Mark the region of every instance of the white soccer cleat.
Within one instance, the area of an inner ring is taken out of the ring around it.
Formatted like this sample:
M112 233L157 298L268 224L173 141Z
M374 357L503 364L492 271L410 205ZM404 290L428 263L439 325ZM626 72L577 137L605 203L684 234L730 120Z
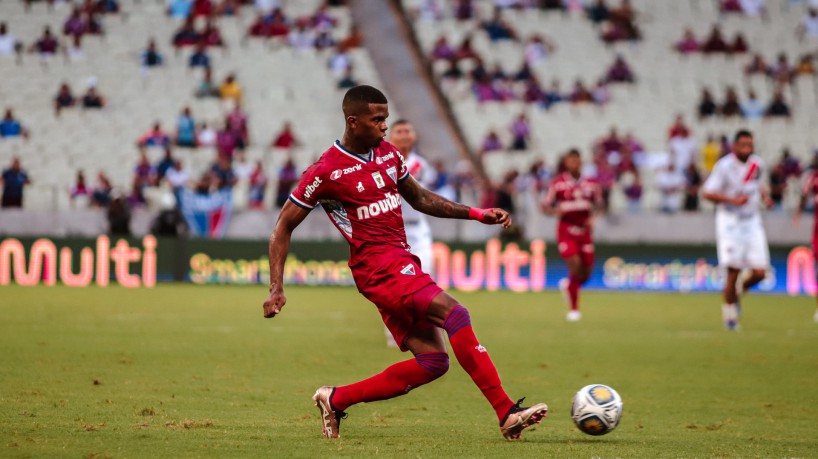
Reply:
M723 321L724 325L727 330L737 330L739 326L738 323L738 317L739 313L738 309L735 304L722 304L722 311Z
M524 429L539 423L548 415L548 408L546 404L540 403L530 407L522 407L521 405L525 397L523 397L512 407L501 422L500 427L501 434L508 440L519 440Z
M322 435L329 438L340 438L340 420L346 417L346 413L340 410L335 410L332 406L330 401L335 390L335 387L329 386L323 386L317 389L317 390L312 398L315 402L315 406L319 409L322 423Z
M567 314L566 319L567 321L572 322L576 322L581 320L581 312L578 310L570 310Z

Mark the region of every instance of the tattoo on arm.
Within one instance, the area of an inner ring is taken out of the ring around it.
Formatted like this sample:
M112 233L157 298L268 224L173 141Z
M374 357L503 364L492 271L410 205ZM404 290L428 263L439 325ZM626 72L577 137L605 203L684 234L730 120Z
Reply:
M444 218L465 219L469 219L469 207L459 203L454 202L421 187L414 178L410 176L399 183L399 191L404 199L415 209L421 212L435 217Z

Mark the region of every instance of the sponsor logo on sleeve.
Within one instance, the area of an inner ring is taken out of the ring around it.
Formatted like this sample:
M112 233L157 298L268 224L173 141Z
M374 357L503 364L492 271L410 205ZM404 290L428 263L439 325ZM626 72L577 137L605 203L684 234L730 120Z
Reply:
M303 195L305 199L309 199L312 195L318 188L322 182L321 178L319 177L315 177L312 183L306 186L305 191Z

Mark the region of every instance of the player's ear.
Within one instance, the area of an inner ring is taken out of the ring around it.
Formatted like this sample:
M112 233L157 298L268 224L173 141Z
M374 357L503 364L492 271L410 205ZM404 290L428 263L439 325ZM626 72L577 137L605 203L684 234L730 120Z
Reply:
M350 115L346 117L346 123L349 128L355 128L357 125L357 116L353 115Z

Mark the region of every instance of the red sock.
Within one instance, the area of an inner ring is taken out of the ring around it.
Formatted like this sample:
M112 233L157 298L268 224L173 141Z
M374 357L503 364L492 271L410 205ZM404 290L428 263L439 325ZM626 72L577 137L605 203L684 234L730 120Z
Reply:
M495 410L500 423L514 404L503 389L499 375L489 355L484 347L480 345L472 329L469 312L465 307L458 305L449 314L444 322L443 327L448 333L451 345L457 359L462 368L468 373Z
M332 408L342 411L355 404L363 402L369 402L388 399L403 395L415 388L432 381L443 375L447 371L449 359L447 353L420 353L416 358L393 364L382 372L364 380L349 385L337 387L331 400Z
M577 278L573 276L569 276L569 281L567 289L570 303L571 310L579 310L579 304L578 300L579 296L579 291L581 287L581 284Z

